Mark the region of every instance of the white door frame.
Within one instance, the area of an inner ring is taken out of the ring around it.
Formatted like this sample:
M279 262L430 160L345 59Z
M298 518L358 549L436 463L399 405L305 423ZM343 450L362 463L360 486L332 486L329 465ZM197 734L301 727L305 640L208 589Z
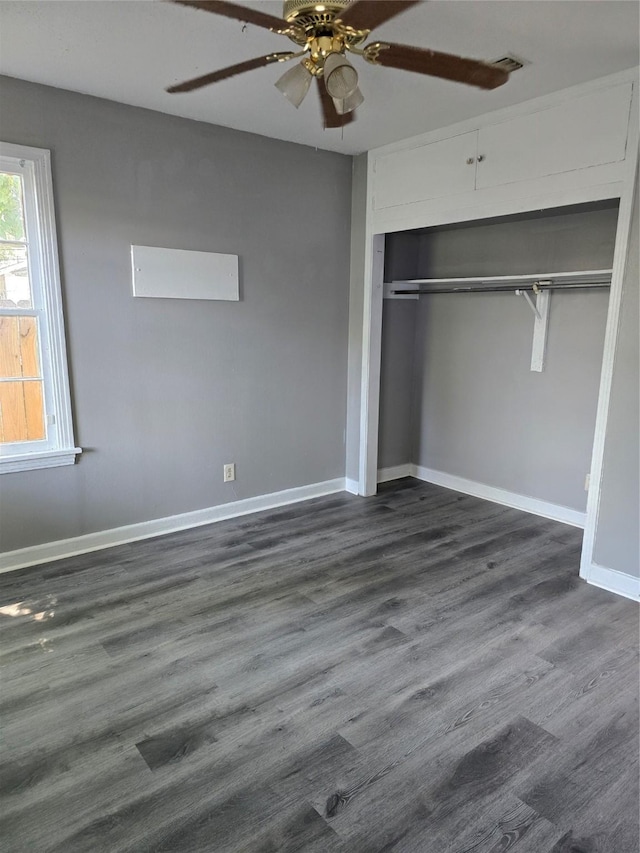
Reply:
M385 238L383 234L367 234L366 241L365 274L365 285L363 311L364 319L362 342L362 370L361 393L359 471L358 493L363 496L375 496L377 489L377 472L381 351Z

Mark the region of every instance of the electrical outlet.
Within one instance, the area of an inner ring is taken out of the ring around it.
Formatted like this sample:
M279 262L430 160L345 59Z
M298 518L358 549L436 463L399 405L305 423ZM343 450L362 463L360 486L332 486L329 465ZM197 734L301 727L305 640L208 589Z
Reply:
M585 477L584 486L584 490L588 492L590 487L590 473L587 473Z
M235 481L236 476L235 471L235 463L228 463L223 466L223 482L230 482Z

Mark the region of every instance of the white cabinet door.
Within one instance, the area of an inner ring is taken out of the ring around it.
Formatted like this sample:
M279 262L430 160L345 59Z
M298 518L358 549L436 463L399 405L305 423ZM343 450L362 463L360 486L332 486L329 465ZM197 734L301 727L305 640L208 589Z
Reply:
M374 167L374 209L381 209L418 202L449 195L473 191L475 186L475 161L477 142L477 130L418 147L390 153L377 158Z
M561 105L484 128L479 131L478 142L477 189L486 188L624 160L632 89L631 84L624 84L569 101Z

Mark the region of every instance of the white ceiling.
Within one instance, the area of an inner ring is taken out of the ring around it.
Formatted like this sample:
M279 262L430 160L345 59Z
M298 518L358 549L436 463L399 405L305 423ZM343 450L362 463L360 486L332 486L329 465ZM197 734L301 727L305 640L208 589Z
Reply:
M489 92L420 75L372 66L356 59L365 100L355 123L341 130L322 130L318 100L313 90L297 112L272 85L285 68L279 64L256 70L189 94L166 94L165 86L244 60L276 51L295 49L288 39L256 27L192 9L152 0L1 0L0 5L0 73L169 113L326 149L353 154L637 65L639 45L639 7L637 0L436 0L422 3L375 31L374 37L489 60L511 54L530 62L503 87ZM245 4L281 16L281 3L276 0L251 0Z

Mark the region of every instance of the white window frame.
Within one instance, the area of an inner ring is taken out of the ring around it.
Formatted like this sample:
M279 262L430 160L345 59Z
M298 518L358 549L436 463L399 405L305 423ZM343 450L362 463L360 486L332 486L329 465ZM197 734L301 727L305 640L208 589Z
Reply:
M24 190L24 209L28 259L33 309L14 309L0 308L2 316L29 315L38 317L40 357L43 388L46 435L43 440L7 443L0 443L0 473L8 473L73 464L81 450L74 442L62 299L54 208L50 150L0 142L0 170L22 175Z

